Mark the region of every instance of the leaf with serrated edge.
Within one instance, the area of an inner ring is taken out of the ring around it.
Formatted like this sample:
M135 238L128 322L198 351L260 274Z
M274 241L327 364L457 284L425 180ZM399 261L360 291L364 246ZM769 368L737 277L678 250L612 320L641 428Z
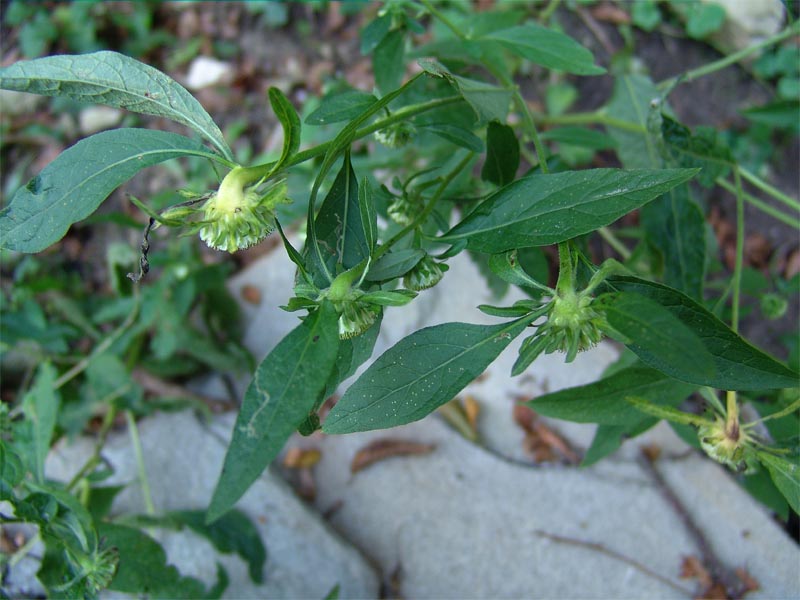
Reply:
M304 322L283 338L258 367L245 395L236 423L220 477L208 510L207 522L212 522L232 507L277 455L289 437L308 415L317 402L337 358L338 340L337 314L329 303L325 303L318 311L306 318Z
M31 253L43 250L63 237L70 225L87 217L106 199L111 192L143 168L168 160L188 155L204 155L208 153L198 141L179 135L161 131L141 129L117 129L96 134L81 141L64 151L25 186L17 191L6 208L0 212L0 245L11 250Z
M439 240L449 243L462 239L467 239L468 248L482 252L497 253L518 248L554 244L588 233L613 222L622 216L659 196L673 187L691 179L697 171L684 169L664 170L639 170L595 169L551 174L536 174L515 181L497 191Z
M59 55L18 62L0 70L0 88L49 96L62 96L85 102L123 108L135 112L168 118L191 128L209 140L227 159L232 159L232 154L219 128L193 95L172 79L160 71L125 55L109 51L103 51L82 55Z
M452 398L486 368L514 338L524 330L531 319L525 318L509 323L487 326L458 323L448 323L422 329L406 337L379 357L346 392L328 416L323 426L323 432L336 434L392 427L421 419Z

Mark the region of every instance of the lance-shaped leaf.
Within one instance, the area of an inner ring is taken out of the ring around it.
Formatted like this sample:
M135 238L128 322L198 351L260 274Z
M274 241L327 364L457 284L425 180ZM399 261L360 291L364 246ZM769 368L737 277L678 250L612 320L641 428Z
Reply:
M725 390L763 390L798 386L799 375L747 342L711 313L695 301L675 289L656 283L632 277L615 277L608 281L613 289L640 294L655 301L668 310L680 321L690 326L695 335L701 340L713 359L715 367L715 375L701 384Z
M305 124L317 126L346 121L358 116L377 102L377 98L372 94L356 90L343 91L323 98L318 108L306 117Z
M538 413L550 417L582 423L597 423L603 425L626 427L634 427L645 421L656 422L639 411L625 399L634 396L645 398L655 405L668 406L675 406L692 393L696 386L677 381L654 369L639 366L625 368L608 377L586 385L574 387L543 395L524 403Z
M273 111L283 127L284 138L281 156L273 168L273 172L277 171L290 156L297 152L300 145L301 137L301 122L292 104L278 88L273 87L269 89L268 95Z
M329 303L325 303L318 311L310 315L275 347L259 366L245 395L236 423L220 477L208 510L207 521L212 522L226 512L247 490L279 452L289 437L306 418L315 405L328 379L337 357L338 343L337 313Z
M421 419L450 400L485 369L515 337L521 333L530 321L527 317L510 323L488 326L459 323L448 323L422 329L406 337L378 358L345 393L328 416L323 426L323 432L337 434L393 427Z
M713 358L695 332L677 318L666 308L648 297L628 292L601 295L592 306L602 312L610 328L606 333L628 346L645 364L677 379L699 385L706 385L717 376Z
M773 481L782 494L795 512L800 512L800 466L798 466L796 457L790 459L772 454L766 451L759 451L757 455L762 464L767 468Z
M232 154L219 128L197 100L184 88L159 70L124 55L108 51L79 55L59 55L18 62L0 70L0 88L51 96L62 96L85 102L123 108L135 112L168 118L191 128L207 139L228 158L232 159Z
M420 249L402 249L387 253L377 261L371 265L367 274L366 280L371 281L385 281L403 276L417 265L426 255L425 251Z
M171 159L187 155L205 156L209 154L199 142L177 134L153 130L137 129L117 129L96 134L81 141L64 151L25 186L17 191L6 208L0 214L0 245L11 250L33 253L43 250L63 237L70 225L87 217L106 199L111 192L143 168Z
M459 240L467 240L467 248L488 253L498 253L517 248L554 244L588 233L613 222L625 214L652 200L672 188L692 178L697 171L688 169L641 170L595 169L551 174L536 174L518 180L504 187L488 198L463 220L439 239L444 242L452 243Z
M520 161L519 143L512 127L492 120L487 127L487 155L481 173L481 178L499 186L506 185L514 180Z
M605 73L605 69L594 64L594 58L591 52L567 35L532 23L492 32L479 39L496 41L508 50L534 63L553 69L581 75L597 75Z
M18 426L15 433L17 450L21 450L30 471L38 483L44 483L44 462L50 448L50 444L55 427L60 404L60 397L54 386L57 373L51 364L43 363L39 369L34 384L23 398L22 407L25 418Z
M330 272L334 274L352 268L366 259L371 254L364 228L367 219L362 219L358 182L350 161L349 154L345 154L342 166L315 219L316 237L322 255Z

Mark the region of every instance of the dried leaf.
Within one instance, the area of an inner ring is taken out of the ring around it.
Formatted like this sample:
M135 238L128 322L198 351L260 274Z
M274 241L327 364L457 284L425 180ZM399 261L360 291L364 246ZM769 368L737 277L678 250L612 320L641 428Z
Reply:
M288 449L283 460L283 466L290 469L309 469L318 463L321 458L321 452L317 449L311 448L307 449L295 447Z
M480 404L473 396L467 395L463 402L464 411L467 419L472 429L477 432L477 421L480 411Z
M260 305L261 301L261 292L259 288L253 285L247 284L242 286L240 292L242 299L250 304L255 305Z
M608 3L602 3L602 4L595 6L591 9L592 16L597 20L611 23L615 25L628 24L631 22L630 14L618 6Z
M739 567L735 569L736 575L743 584L745 593L752 591L760 590L760 584L745 568Z
M375 463L391 457L419 455L427 454L431 452L435 449L435 445L431 444L425 444L407 440L385 438L373 441L356 453L351 464L351 472L355 473Z
M680 577L684 579L697 579L703 589L707 589L711 587L714 582L710 573L702 563L698 557L691 555L684 557L681 566Z

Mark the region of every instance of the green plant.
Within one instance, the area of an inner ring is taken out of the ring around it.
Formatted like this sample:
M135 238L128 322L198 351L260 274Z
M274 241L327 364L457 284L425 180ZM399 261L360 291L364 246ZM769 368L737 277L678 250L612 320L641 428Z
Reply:
M200 529L234 518L231 508L279 452L293 431L337 434L395 426L421 419L452 399L517 337L534 330L523 342L512 374L522 373L541 353L564 352L567 362L608 335L628 348L614 371L596 383L535 398L527 404L544 415L601 425L584 462L594 462L663 419L671 421L714 459L743 472L765 471L791 508L798 511L797 422L797 373L739 336L745 202L796 229L799 204L740 165L714 129L687 129L669 111L668 96L675 86L714 71L797 33L794 26L757 46L657 85L644 75L619 75L607 106L592 113L568 113L574 95L566 82L548 96L549 114L533 112L514 81L515 70L530 65L586 77L603 73L590 52L564 33L530 21L522 10L500 10L475 16L422 1L389 2L362 32L362 52L372 53L379 96L352 90L327 95L305 119L306 125L343 125L331 139L300 151L301 120L286 95L272 87L268 100L285 133L282 152L267 164L239 165L216 123L187 91L158 70L114 52L54 57L19 63L0 69L0 87L101 103L174 120L190 128L212 146L182 135L147 129L118 129L90 136L65 151L15 194L0 216L2 247L13 253L22 282L28 259L15 253L38 253L60 240L71 225L90 216L110 193L144 167L181 157L200 157L227 171L216 190L189 192L162 210L134 201L150 218L134 282L148 273L150 231L164 226L198 234L210 247L233 252L257 243L275 229L297 270L294 294L285 309L303 312L298 325L258 365L243 400L216 491ZM141 533L88 514L98 462L88 464L66 488L44 480L42 464L54 435L66 430L59 407L60 389L77 378L119 373L100 400L112 407L104 413L100 442L121 410L135 431L126 367L141 357L166 359L195 345L202 336L186 338L195 295L222 293L222 273L189 278L183 301L146 300L185 282L187 269L170 265L155 282L131 287L119 280L120 299L109 311L120 323L112 334L97 334L94 350L62 373L57 359L71 346L67 329L60 340L23 292L12 305L18 318L37 320L42 336L36 349L45 360L18 406L3 415L1 498L15 506L12 519L37 523L49 549L41 577L51 593L93 594L106 586L126 592L136 586L114 576L117 557ZM446 275L448 259L464 250L482 255L494 281L523 287L532 298L512 305L478 307L502 320L495 326L451 322L414 332L378 358L345 393L322 424L317 413L325 399L371 355L384 311L405 304ZM738 223L735 267L727 288L714 297L706 284L708 250L704 216L690 182L729 189L735 197ZM313 184L304 202L306 239L303 249L294 248L284 233L280 209L302 164L314 160ZM365 140L373 137L387 148L374 151L393 168L392 189L356 168ZM532 250L549 244L558 248L558 278L554 286L527 271ZM597 232L621 258L594 265L587 256L587 240ZM613 147L624 168L567 169ZM642 220L633 247L611 224L638 208ZM707 417L677 409L695 391L707 402ZM758 432L761 423L796 425L792 435ZM768 204L743 190L743 178L781 204ZM408 47L428 21L435 37L424 45ZM749 399L762 419L745 423L739 406ZM403 65L414 55L420 71L402 84ZM154 329L149 351L132 344L146 328ZM85 312L71 311L73 326L92 329ZM215 355L201 349L194 361L227 356L234 344ZM160 582L166 596L180 583L173 576ZM729 326L714 313L729 307ZM557 144L561 155L552 155L546 143ZM546 23L555 2L539 16Z

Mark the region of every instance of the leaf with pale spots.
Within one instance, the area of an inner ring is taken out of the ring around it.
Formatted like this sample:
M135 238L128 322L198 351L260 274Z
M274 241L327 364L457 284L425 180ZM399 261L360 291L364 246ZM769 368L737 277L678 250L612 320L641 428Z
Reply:
M529 316L512 322L491 326L457 323L447 323L419 330L403 339L377 359L347 391L331 412L323 426L323 432L337 434L393 427L421 419L450 400L485 369L516 336L520 334L531 321Z
M278 454L288 438L302 423L316 404L336 361L339 342L336 312L329 303L325 304L280 341L259 366L245 395L233 432L232 440L226 455L224 465L207 514L207 521L212 522L232 507Z

